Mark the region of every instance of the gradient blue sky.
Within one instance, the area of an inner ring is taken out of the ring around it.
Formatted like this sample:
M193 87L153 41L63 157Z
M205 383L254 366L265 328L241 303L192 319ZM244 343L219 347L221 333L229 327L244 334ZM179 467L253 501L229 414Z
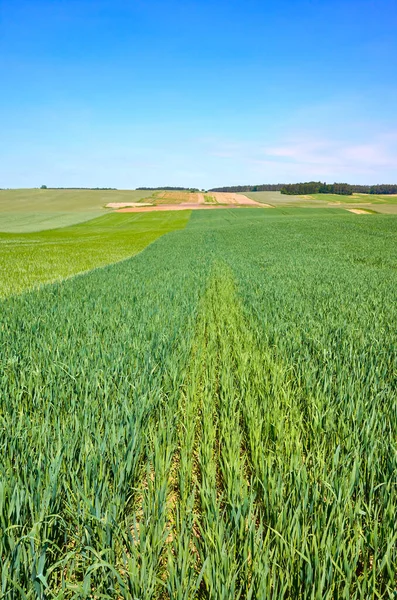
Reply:
M71 186L112 186L120 188L168 185L209 187L232 184L304 181L310 179L359 183L397 182L397 0L194 0L173 1L131 0L0 0L0 187Z

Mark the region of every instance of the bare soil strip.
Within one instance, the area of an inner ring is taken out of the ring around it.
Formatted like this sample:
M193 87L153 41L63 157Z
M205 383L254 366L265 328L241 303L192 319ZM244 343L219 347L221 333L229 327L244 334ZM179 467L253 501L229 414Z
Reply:
M215 197L216 201L220 204L236 205L249 206L265 206L251 199L246 196L242 194L235 193L217 192L211 192L211 195Z
M179 204L165 204L157 206L136 207L132 208L122 208L115 211L117 212L141 212L164 211L191 210L221 209L230 208L230 205L210 205L187 203L183 203ZM236 204L235 207L239 207Z
M198 204L205 204L205 198L203 193L197 193L197 200Z
M372 214L366 210L362 209L356 209L352 208L350 209L345 209L349 212L356 214L367 214L365 215Z
M148 203L128 202L123 202L117 203L119 202L115 203L110 203L106 204L105 208L112 208L117 209L131 207L142 207L153 206L153 204L152 203Z

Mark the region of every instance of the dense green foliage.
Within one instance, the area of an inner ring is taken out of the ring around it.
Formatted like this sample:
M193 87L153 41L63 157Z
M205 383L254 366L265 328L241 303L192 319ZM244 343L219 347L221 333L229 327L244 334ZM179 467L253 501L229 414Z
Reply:
M0 297L8 296L50 281L54 281L121 260L136 254L160 236L170 231L184 227L189 218L190 210L179 212L129 213L111 213L78 225L51 230L22 234L0 233Z
M0 318L0 393L1 425L0 518L1 592L8 598L154 598L279 599L392 598L396 587L397 367L396 218L378 215L363 217L334 210L231 210L194 212L186 229L162 237L135 258L1 302Z
M309 194L325 194L350 195L354 193L379 194L397 194L397 185L388 185L388 184L369 186L359 185L352 185L345 183L338 183L328 184L320 182L305 182L307 183L286 184L281 187L280 190L282 194L292 195Z
M234 186L228 186L213 188L208 191L223 192L253 192L270 191L268 192L280 191L284 194L288 194L293 195L318 193L337 194L344 194L348 195L354 193L379 194L397 194L397 184L357 185L342 183L327 184L322 182L305 182L307 183L283 184L281 183L277 184L246 185Z
M354 191L353 187L346 183L340 183L328 184L320 182L313 182L290 184L284 185L281 189L281 194L292 195L319 194L330 194L351 195Z
M397 194L397 184L378 184L376 185L367 186L363 185L357 185L353 186L355 192L362 193L377 194L384 195Z
M236 193L249 192L272 191L280 191L285 184L262 184L260 185L248 185L232 186L228 186L213 188L207 191L222 192L231 192Z

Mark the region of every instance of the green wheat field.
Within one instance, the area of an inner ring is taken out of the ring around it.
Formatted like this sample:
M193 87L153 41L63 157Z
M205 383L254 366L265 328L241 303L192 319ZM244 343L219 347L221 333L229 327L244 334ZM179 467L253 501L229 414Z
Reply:
M342 208L290 207L105 214L103 205L111 191L103 202L90 194L63 223L61 215L49 229L39 214L33 225L22 206L20 221L7 210L0 239L0 597L6 599L116 599L317 600L395 598L397 582L397 216L383 214L351 214ZM61 202L40 212L66 213Z

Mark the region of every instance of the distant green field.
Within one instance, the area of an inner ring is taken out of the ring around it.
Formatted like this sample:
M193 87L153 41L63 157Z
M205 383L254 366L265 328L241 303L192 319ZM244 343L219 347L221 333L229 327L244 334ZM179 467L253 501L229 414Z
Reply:
M190 216L190 211L135 213L113 213L73 226L33 233L14 234L10 233L0 233L0 297L11 295L47 282L52 282L91 269L119 261L135 254L162 235L172 230L184 228Z
M0 232L19 233L24 233L41 231L75 225L104 215L106 212L103 210L94 210L83 212L76 211L72 212L14 212L0 213Z
M258 202L265 204L269 204L273 206L286 206L284 205L292 206L294 205L299 206L303 206L314 207L322 203L320 203L314 200L301 197L302 196L292 196L284 195L279 192L245 192L244 195Z
M350 196L347 196L335 194L312 194L309 196L315 200L326 202L333 202L347 204L360 204L364 203L375 204L397 204L397 195L383 195L361 194L354 194Z
M129 190L65 190L18 189L14 190L0 190L0 232L30 232L67 226L83 222L96 217L105 212L105 205L111 202L136 202L148 197L152 192Z
M397 214L397 196L383 195L355 194L351 196L345 196L333 194L316 194L297 196L284 195L279 192L246 192L244 195L263 204L268 204L274 207L319 208L325 208L331 205L343 205L343 209L363 205L370 205L367 208L373 211L388 214Z

